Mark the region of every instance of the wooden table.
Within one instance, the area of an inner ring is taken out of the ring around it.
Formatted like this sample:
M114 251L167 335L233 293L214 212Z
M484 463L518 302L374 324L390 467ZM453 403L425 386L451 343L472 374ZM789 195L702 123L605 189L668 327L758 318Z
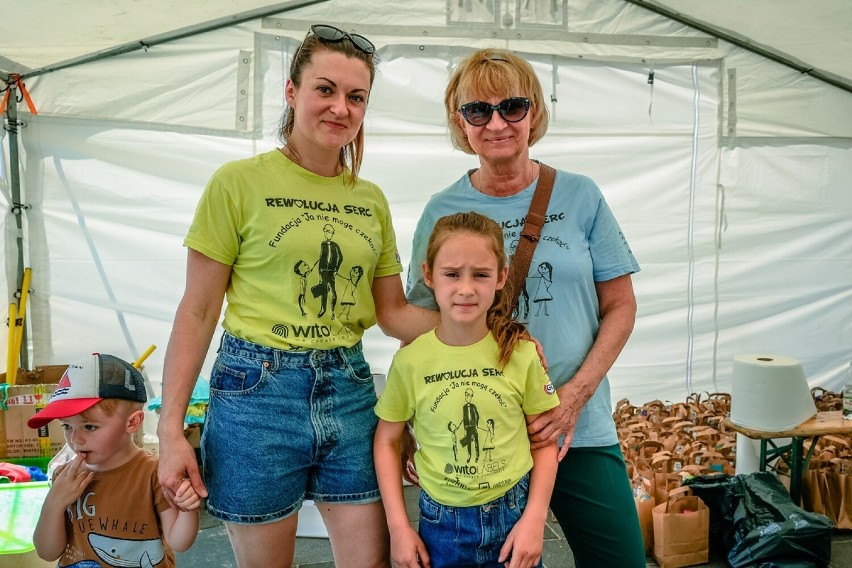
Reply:
M814 452L818 438L823 435L852 435L852 420L844 420L840 411L822 411L795 427L784 431L769 431L759 430L735 424L730 420L730 416L724 418L721 423L725 429L740 433L752 439L760 440L760 456L759 467L761 471L767 470L767 463L779 458L790 466L790 497L797 506L800 502L802 476ZM774 439L791 438L791 443L784 445L776 445ZM804 455L803 447L805 439L812 439L809 451Z

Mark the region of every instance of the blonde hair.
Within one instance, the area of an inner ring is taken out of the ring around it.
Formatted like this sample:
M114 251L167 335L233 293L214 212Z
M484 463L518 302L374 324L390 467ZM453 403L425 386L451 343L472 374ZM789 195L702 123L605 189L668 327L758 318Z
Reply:
M502 271L507 264L507 258L505 253L502 229L495 221L481 214L471 211L444 216L437 220L427 244L425 262L430 271L433 270L435 259L440 249L452 236L463 233L468 233L484 237L491 251L497 257L498 271ZM513 318L510 294L505 287L496 291L494 300L486 316L487 325L499 347L499 367L504 367L508 362L514 349L520 340L529 337L525 326Z
M104 398L94 405L81 412L80 415L84 420L91 420L95 417L94 414L95 409L99 409L105 416L111 416L120 410L127 416L138 410L143 410L144 404L140 402L113 398Z
M348 39L337 41L327 41L310 32L297 49L290 66L289 77L295 87L300 87L304 70L311 65L314 55L323 51L340 53L349 58L360 60L367 66L370 76L370 88L372 88L376 72L376 65L378 58L375 53L368 54L359 49ZM363 122L353 140L340 149L339 164L345 173L348 169L347 182L354 184L357 180L363 158L364 138L364 127ZM296 162L301 159L297 149L290 139L293 131L295 120L294 110L288 105L284 110L279 131L279 140L287 146Z
M549 118L549 112L544 100L542 87L532 67L527 61L508 51L491 48L478 50L459 63L452 72L446 90L444 99L451 140L454 147L469 154L475 154L460 123L460 106L477 98L499 98L515 96L522 96L530 99L530 130L528 145L532 146L543 137L547 130Z

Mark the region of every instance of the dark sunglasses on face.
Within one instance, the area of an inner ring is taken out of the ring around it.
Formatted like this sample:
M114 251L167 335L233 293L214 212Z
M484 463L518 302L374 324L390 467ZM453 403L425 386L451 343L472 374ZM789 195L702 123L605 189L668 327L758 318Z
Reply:
M359 34L351 34L331 25L321 24L311 25L310 32L325 41L332 42L340 41L347 39L358 49L366 54L371 55L375 53L375 47L373 43L365 37Z
M506 99L495 105L481 101L474 101L461 105L460 110L465 120L470 124L474 126L483 126L489 123L495 110L496 110L504 121L512 123L521 121L527 116L530 106L530 99L525 97L512 97Z

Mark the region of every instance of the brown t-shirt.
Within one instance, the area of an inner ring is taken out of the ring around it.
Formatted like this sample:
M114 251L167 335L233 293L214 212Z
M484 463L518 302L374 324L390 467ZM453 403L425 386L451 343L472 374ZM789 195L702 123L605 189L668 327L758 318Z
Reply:
M175 567L174 553L163 540L159 513L170 507L160 488L157 476L158 456L141 450L129 462L111 471L97 473L82 495L66 511L66 532L68 536L68 544L58 563L60 567L71 566L85 560L98 562L101 566L155 566L159 568Z

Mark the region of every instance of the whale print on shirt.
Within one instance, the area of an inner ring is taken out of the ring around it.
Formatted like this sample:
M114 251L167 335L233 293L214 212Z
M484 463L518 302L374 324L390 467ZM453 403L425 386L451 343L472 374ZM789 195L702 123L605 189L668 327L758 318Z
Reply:
M89 542L98 557L112 567L131 568L137 568L141 567L148 568L158 565L165 558L165 550L161 539L139 540L127 540L114 538L93 533L88 536Z

